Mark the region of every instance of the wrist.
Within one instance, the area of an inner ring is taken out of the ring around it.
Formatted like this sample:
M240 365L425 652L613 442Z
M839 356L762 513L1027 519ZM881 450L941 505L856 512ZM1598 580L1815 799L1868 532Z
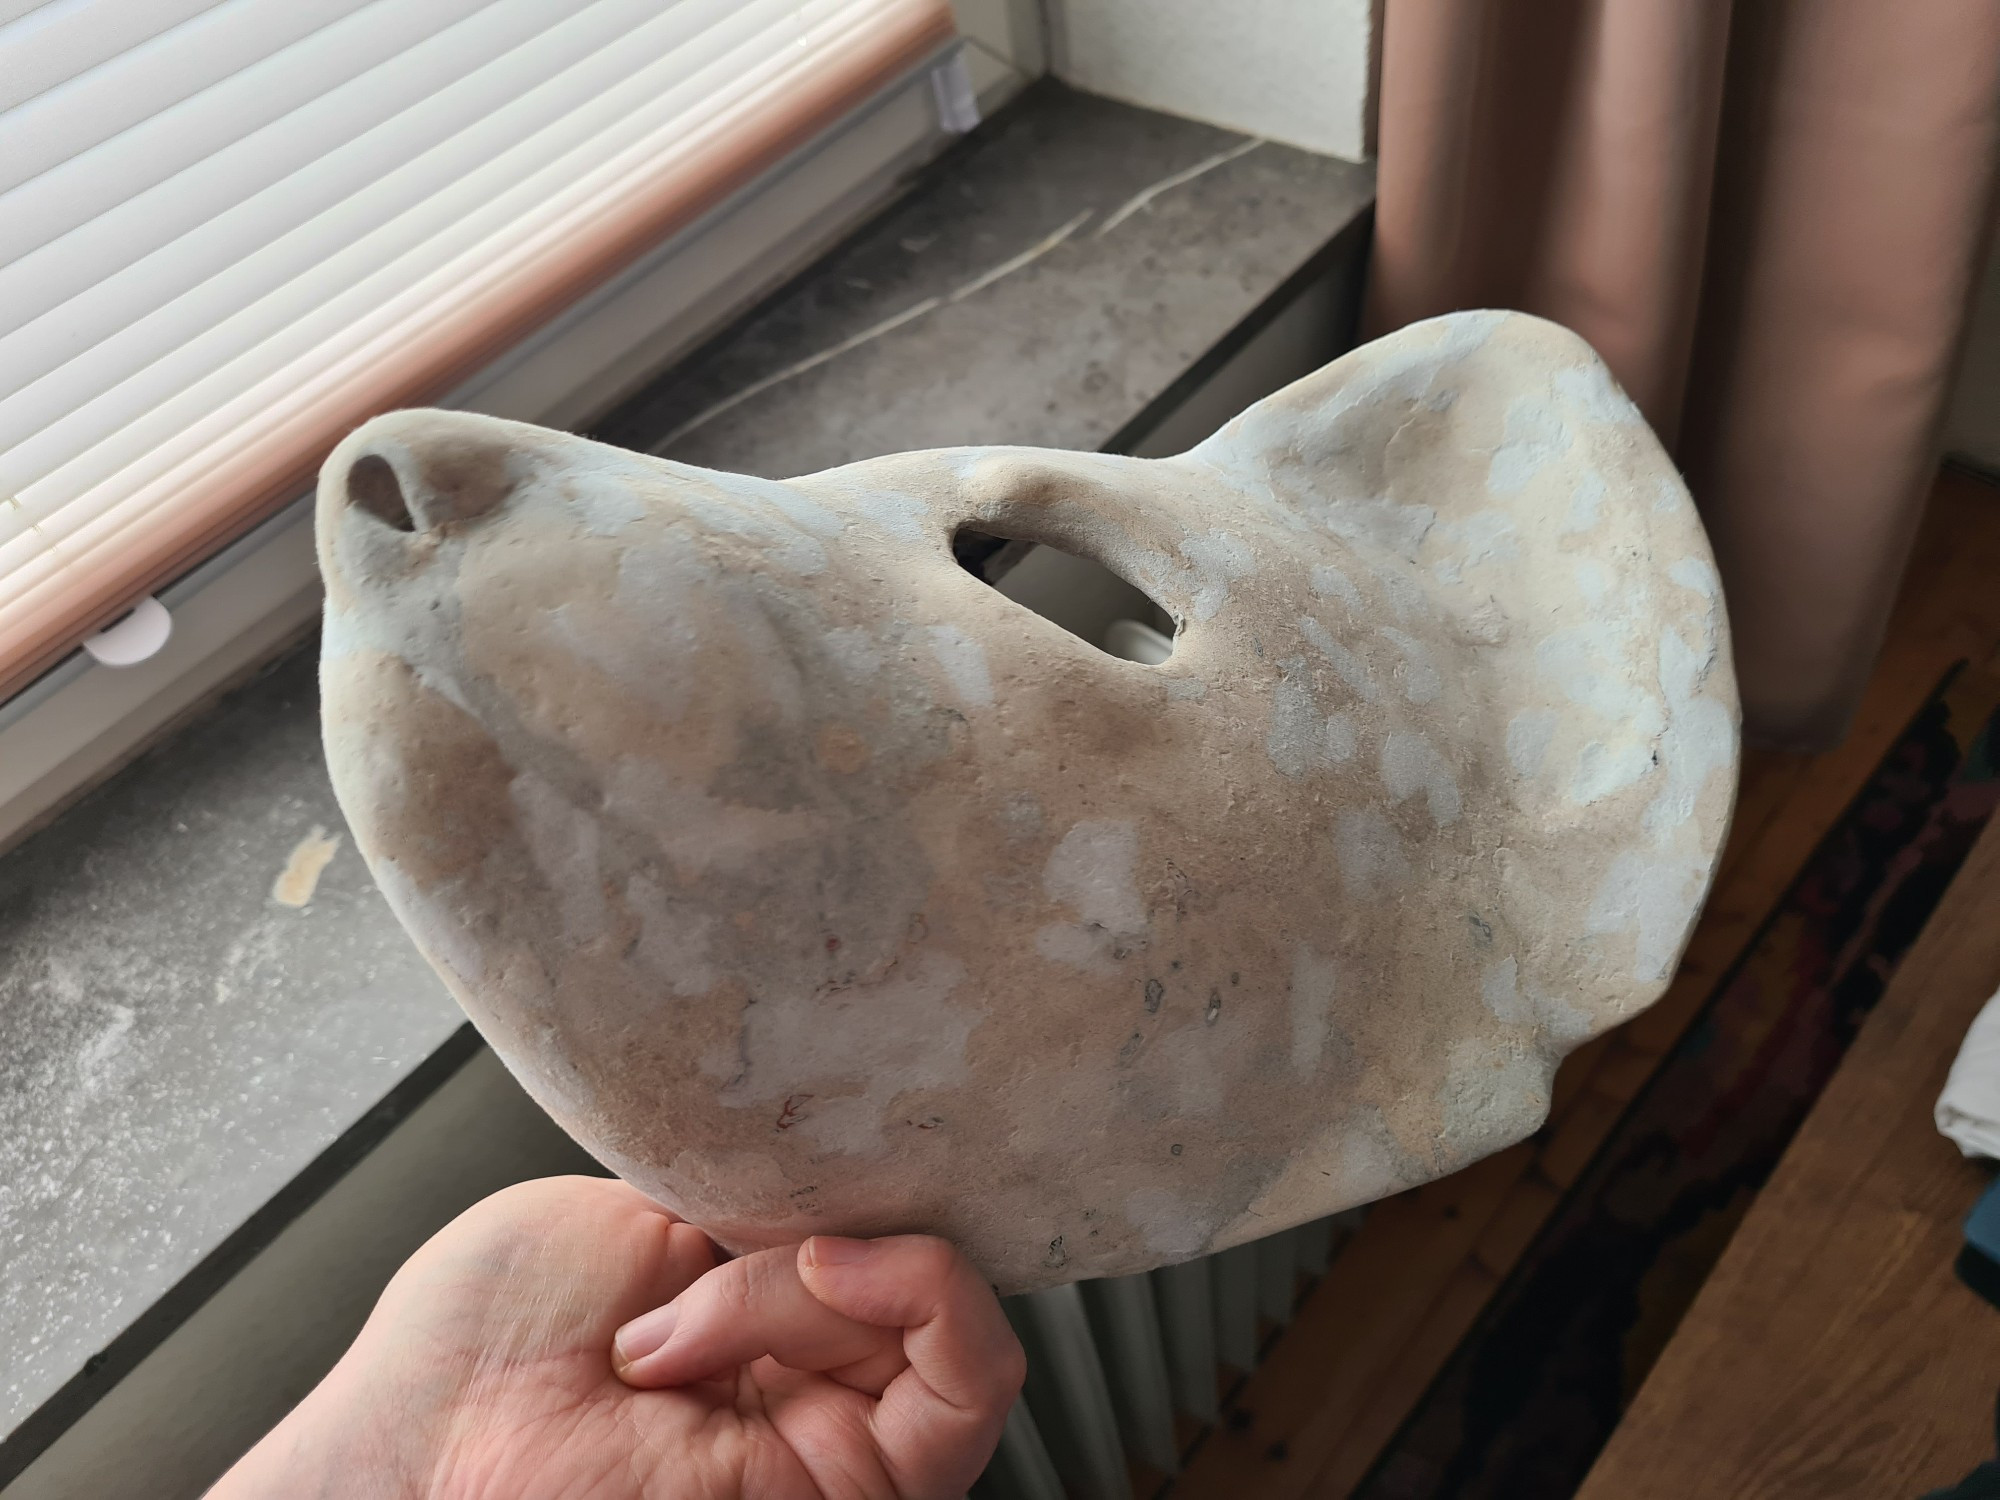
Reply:
M399 1436L376 1415L383 1403L380 1395L368 1401L362 1376L345 1358L311 1393L254 1446L208 1492L204 1500L292 1500L305 1494L332 1500L423 1500L428 1488L405 1433Z

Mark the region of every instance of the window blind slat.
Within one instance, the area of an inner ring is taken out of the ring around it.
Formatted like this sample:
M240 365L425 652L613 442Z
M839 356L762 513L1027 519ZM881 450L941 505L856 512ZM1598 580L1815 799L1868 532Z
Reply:
M0 27L4 27L14 21L50 4L53 0L0 0Z
M605 117L584 97L529 118L513 140L478 138L479 202L443 183L427 196L370 204L367 181L331 200L290 204L259 243L239 243L193 281L155 287L155 301L116 326L63 333L49 314L88 318L97 284L86 280L12 324L71 352L34 379L69 378L52 445L25 455L58 462L17 493L1 495L0 594L0 697L25 681L86 633L303 488L328 447L374 411L434 398L873 92L941 47L953 33L945 0L809 0L782 6L761 35L736 35L698 67L684 54L678 82ZM443 160L466 122L440 136L404 139L402 156L374 174L391 194ZM206 218L229 212L386 121L420 113L415 100L336 139L274 178L247 184ZM532 95L595 49L556 54L555 40L589 11L579 7L546 27L545 71L519 92ZM354 237L318 260L283 258L330 224L347 224ZM200 227L187 222L109 266L113 275L151 259ZM469 70L465 57L432 71L430 93L452 89ZM236 304L198 300L253 270L269 283L242 284ZM619 75L627 83L666 65L657 51ZM129 128L140 135L173 115L177 106ZM336 87L392 70L392 57ZM10 426L20 448L40 432ZM514 0L491 0L459 26ZM34 523L7 522L34 501ZM308 47L344 20L291 44Z
M645 132L691 132L757 82L756 68L776 62L798 41L785 21L797 8L787 0L757 0L610 90L563 86L569 74L550 80L543 91L587 101L512 148L478 163L482 149L513 134L504 115L487 120L399 171L408 187L396 195L408 211L376 222L377 193L341 204L337 211L216 278L170 309L187 340L160 339L145 347L148 360L119 359L118 339L107 341L45 381L0 404L0 430L24 434L0 459L0 488L17 493L19 519L39 521L196 413L318 346L385 296L504 230ZM89 400L92 381L56 378L90 366L101 349L105 369L138 367L136 373ZM610 49L627 72L635 51L620 42ZM275 291L243 306L259 283L276 283ZM261 257L276 262L273 272L251 263ZM526 96L516 104L524 112L538 101ZM233 295L240 310L224 316Z
M566 191L540 215L533 231L504 257L465 255L377 308L365 321L344 325L338 339L320 347L312 373L284 367L193 423L175 430L171 441L146 450L143 459L55 511L37 538L17 537L0 547L0 620L16 590L29 594L61 568L64 541L87 545L115 542L155 522L150 512L172 498L179 484L200 483L238 459L228 445L248 426L261 426L273 414L295 414L309 420L317 405L374 382L415 330L443 328L476 313L482 298L505 292L509 280L574 239L577 227L623 211L638 187L634 176L662 172L662 146L679 145L687 155L718 146L727 154L733 142L724 119L690 140L675 121L654 138L641 140ZM765 83L780 83L802 71L796 58L788 67L778 64ZM747 90L751 107L771 91ZM854 8L867 7L871 0L855 0Z
M146 254L186 239L226 247L232 236L196 234L218 216L262 204L233 234L280 234L308 212L304 195L265 192L330 155L346 169L321 189L345 198L394 165L378 154L350 145L388 119L416 110L408 128L449 133L504 103L507 87L521 88L630 28L629 21L649 7L640 0L603 0L579 9L571 25L562 25L563 0L496 0L465 21L150 186L62 236L0 267L0 336L23 326L22 311L58 312L67 301L98 288ZM0 198L0 215L28 214L36 183ZM213 256L181 273L201 279L229 263ZM539 39L551 49L542 69L523 46ZM182 279L168 294L192 283Z
M378 287L359 288L359 295L313 311L304 328L258 347L249 358L194 390L177 394L168 408L149 411L141 422L87 452L79 463L20 493L18 512L42 528L39 536L0 544L0 588L16 562L33 557L47 541L60 540L98 518L120 495L147 482L172 462L201 426L189 417L227 406L242 390L259 391L288 379L293 368L285 358L302 350L320 359L369 336L372 329L402 319L421 321L428 315L426 297L449 301L460 296L463 267L483 264L482 245L462 246L462 240L451 245L462 252L399 295L383 301ZM530 190L521 197L544 204L543 217L561 213L566 206L614 191L634 168L657 170L680 150L698 150L702 135L739 97L718 97L705 125L694 125L685 117L668 117L650 137L628 142L621 154L582 170L557 162L550 178L566 186L555 198ZM764 69L742 77L732 94L754 98L762 84L799 66L780 46ZM797 7L782 0L765 0L773 14L796 13ZM350 307L373 308L372 315L355 320ZM871 0L847 0L855 9L869 5Z
M323 263L322 286L338 275L334 257L401 213L441 220L478 202L464 185L477 175L483 192L497 192L507 181L482 170L508 150L562 150L565 118L573 135L615 124L619 112L645 107L647 89L668 89L704 55L699 42L721 6L684 6L632 30L623 24L657 8L644 0L606 0L595 9L597 48L551 79L551 49L535 37L499 56L449 89L419 98L411 108L365 128L300 167L86 289L0 340L0 445L12 446L54 419L57 402L75 402L86 388L72 380L36 399L31 385L92 354L98 382L118 368L139 369L222 314ZM305 150L316 133L289 118L268 128L274 151ZM740 31L783 12L783 0L757 0L720 24ZM354 80L351 101L358 111L380 108L376 73ZM28 482L0 459L0 488ZM79 234L72 249L78 259L89 253L89 235ZM0 300L9 295L9 269L0 269ZM419 81L429 59L418 56L412 66ZM212 189L225 192L230 173L224 169ZM256 140L244 140L245 156L263 149ZM674 42L656 52L635 42ZM636 72L647 72L651 81L632 84Z
M124 143L112 195L99 201L67 188L57 201L81 197L88 206L57 222L27 226L0 223L0 232L41 236L22 244L0 239L0 260L6 260L75 226L124 196L180 170L243 133L279 116L479 8L485 0L429 0L419 7L388 0L296 0L276 8L259 0L231 0L81 76L51 89L0 117L0 193L7 192L150 122ZM235 88L204 110L163 121L157 117L234 79ZM288 54L292 67L259 67L278 54ZM312 45L287 51L309 37ZM235 114L214 108L224 102Z
M124 52L217 4L219 0L54 0L0 30L0 109L13 107Z

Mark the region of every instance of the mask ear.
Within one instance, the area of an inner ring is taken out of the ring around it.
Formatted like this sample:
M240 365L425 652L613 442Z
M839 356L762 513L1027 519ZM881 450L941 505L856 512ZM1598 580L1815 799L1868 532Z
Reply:
M1293 528L1331 532L1349 547L1357 576L1326 582L1354 621L1426 638L1451 659L1441 681L1465 699L1432 716L1459 727L1435 737L1467 797L1486 798L1507 915L1518 933L1562 962L1543 978L1586 1012L1575 1023L1594 1033L1651 999L1673 970L1714 873L1733 801L1738 754L1738 705L1718 576L1694 506L1669 457L1588 344L1562 327L1524 314L1482 310L1427 320L1360 349L1252 407L1184 459L1210 466Z

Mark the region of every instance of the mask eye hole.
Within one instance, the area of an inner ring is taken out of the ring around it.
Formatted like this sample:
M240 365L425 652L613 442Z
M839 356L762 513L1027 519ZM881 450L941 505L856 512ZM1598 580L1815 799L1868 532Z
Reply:
M1172 655L1176 626L1172 618L1154 599L1098 561L1051 545L961 527L953 539L953 553L961 566L1002 594L1108 655L1147 665L1159 665Z

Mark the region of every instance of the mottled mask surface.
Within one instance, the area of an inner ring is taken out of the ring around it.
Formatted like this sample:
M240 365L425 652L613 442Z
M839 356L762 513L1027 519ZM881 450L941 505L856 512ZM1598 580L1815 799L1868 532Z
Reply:
M1189 454L1160 461L1004 447L905 453L781 483L708 472L517 424L450 412L395 412L357 430L323 470L317 527L328 595L323 667L327 756L358 842L400 919L531 1094L610 1167L737 1249L827 1232L933 1231L954 1239L1006 1291L1206 1253L1437 1177L1527 1135L1545 1118L1554 1063L1661 992L1712 877L1735 791L1737 708L1716 571L1688 495L1649 429L1581 340L1525 315L1474 313L1425 322L1363 348L1255 406ZM1105 655L954 563L960 529L1048 543L1102 563L1153 597L1178 625L1171 658L1146 666Z

